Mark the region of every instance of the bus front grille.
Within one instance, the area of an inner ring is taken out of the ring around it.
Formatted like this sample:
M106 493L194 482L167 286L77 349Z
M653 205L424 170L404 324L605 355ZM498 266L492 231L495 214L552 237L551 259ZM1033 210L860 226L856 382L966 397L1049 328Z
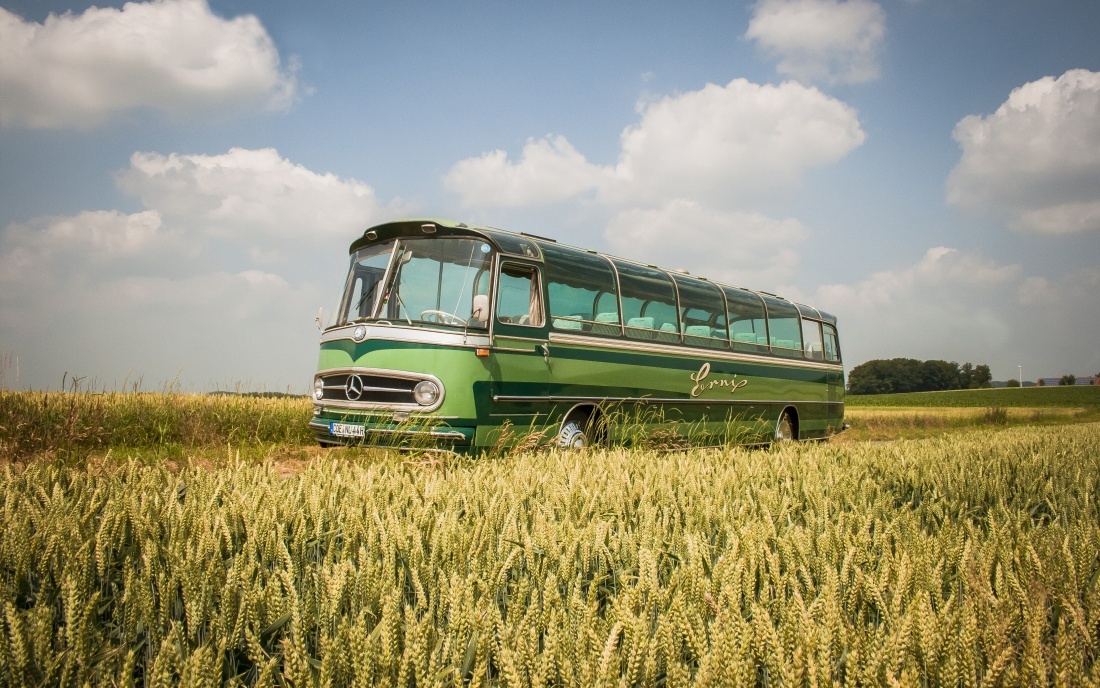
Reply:
M390 405L416 405L412 390L419 381L415 379L410 379L367 373L342 373L322 376L324 386L321 401Z

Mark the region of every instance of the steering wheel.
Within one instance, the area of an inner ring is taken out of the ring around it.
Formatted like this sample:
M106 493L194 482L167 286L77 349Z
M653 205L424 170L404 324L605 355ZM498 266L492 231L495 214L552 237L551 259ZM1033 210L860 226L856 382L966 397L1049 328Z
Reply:
M441 310L428 309L421 312L420 319L429 322L435 322L441 324L466 326L468 322L455 315Z

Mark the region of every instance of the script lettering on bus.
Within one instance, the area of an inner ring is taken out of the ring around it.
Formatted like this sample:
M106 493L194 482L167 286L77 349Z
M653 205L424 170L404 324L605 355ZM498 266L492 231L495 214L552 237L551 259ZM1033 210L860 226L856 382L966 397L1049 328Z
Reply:
M717 379L707 380L711 370L711 366L709 362L704 362L697 372L691 374L690 377L695 384L691 390L690 395L694 398L715 387L726 387L730 388L730 393L734 393L739 389L748 384L748 380L744 379L738 379L736 374L729 378L725 379Z

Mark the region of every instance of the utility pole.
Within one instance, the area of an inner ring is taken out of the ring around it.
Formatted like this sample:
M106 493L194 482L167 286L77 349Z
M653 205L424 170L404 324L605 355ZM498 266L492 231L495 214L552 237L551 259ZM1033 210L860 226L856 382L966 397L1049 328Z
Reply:
M1019 378L1021 390L1023 387L1023 386L1022 364L1018 366L1019 370Z

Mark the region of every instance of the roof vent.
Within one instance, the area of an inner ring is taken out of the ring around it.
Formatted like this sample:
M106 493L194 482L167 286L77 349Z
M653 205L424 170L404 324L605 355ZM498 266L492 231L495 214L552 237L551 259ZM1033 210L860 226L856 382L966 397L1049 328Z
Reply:
M421 226L421 231L425 234L434 234L437 229L435 223L426 223Z

